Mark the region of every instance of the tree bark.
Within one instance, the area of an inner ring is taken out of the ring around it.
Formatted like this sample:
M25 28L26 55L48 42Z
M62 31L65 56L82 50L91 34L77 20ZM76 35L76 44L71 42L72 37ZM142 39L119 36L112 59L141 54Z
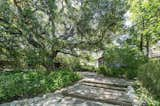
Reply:
M48 72L55 71L57 68L55 64L54 60L58 53L58 51L52 51L52 53L48 56L47 61L44 62L43 65L46 69Z
M149 57L150 51L149 49L150 45L150 37L148 36L146 36L146 45L147 55L146 53L147 57Z
M141 34L140 43L140 50L143 51L143 34Z
M141 33L140 44L140 50L143 51L144 38L144 37L143 33ZM144 18L142 16L142 29L144 32L145 27L144 22Z

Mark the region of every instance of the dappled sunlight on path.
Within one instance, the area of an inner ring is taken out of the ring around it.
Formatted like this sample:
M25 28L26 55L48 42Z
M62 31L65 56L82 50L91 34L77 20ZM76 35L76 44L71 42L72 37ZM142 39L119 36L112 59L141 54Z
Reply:
M56 93L52 93L44 95L41 97L34 97L34 98L17 101L13 101L13 102L0 105L1 106L131 106L136 105L135 103L136 97L133 98L132 92L130 90L132 82L123 79L113 78L107 78L100 75L95 74L97 73L85 72L80 72L84 77L84 78L75 84L71 86L65 88L55 92Z

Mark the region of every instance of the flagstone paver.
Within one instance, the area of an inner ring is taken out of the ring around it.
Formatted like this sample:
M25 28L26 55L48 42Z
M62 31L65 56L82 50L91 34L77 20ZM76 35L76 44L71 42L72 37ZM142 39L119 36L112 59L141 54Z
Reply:
M46 94L41 97L36 97L28 99L14 101L9 103L0 104L0 106L138 106L138 104L137 99L134 93L134 90L131 85L132 85L132 81L128 81L123 79L113 78L107 78L100 75L95 74L97 73L87 72L80 72L84 77L84 78L75 84L73 85L57 91L54 93L52 93Z

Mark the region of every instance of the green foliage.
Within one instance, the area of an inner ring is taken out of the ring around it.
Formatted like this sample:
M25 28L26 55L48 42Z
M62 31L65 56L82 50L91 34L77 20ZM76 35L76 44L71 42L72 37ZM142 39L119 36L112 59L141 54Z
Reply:
M72 70L76 70L77 69L79 64L80 64L80 59L78 57L74 57L69 55L61 54L62 55L58 55L54 60L55 62L60 63L60 64L59 68L61 69L65 69L63 68L67 69L66 68Z
M102 74L106 76L113 76L113 70L112 72L110 68L107 68L107 66L100 66L98 70L97 71L98 74Z
M0 59L10 60L9 59L16 61L16 65L13 69L16 67L21 68L28 66L27 68L34 68L38 65L44 66L48 71L52 70L55 61L53 61L59 53L67 54L78 57L77 51L84 50L98 49L98 48L102 47L104 41L109 38L110 32L116 32L122 28L123 22L123 16L126 10L125 1L113 0L108 1L104 0L91 1L63 0L47 0L49 1L37 0L36 2L32 0L0 0L0 42ZM87 57L88 61L91 59Z
M142 83L148 90L159 98L160 98L160 92L159 94L160 90L160 61L156 60L152 61L151 61L142 66L138 69L138 77L139 79Z
M68 70L60 70L58 71L49 73L49 74L44 71L39 71L15 72L2 72L0 75L0 103L13 100L16 99L22 98L31 97L41 94L54 91L61 88L71 84L81 78L80 75Z
M160 104L160 99L155 99L153 95L146 89L140 81L135 81L134 86L135 89L139 100L143 102L147 102L147 105L150 106L159 106Z
M146 62L146 59L144 55L136 48L131 47L127 46L125 47L115 47L107 48L104 54L105 61L105 65L113 71L113 75L116 76L121 76L121 77L125 75L128 78L133 78L137 76L137 68L142 64Z
M118 69L120 70L112 68L106 65L102 65L104 66L100 66L98 70L97 69L97 73L102 74L106 76L117 77L123 77L124 73L124 70Z
M81 64L77 65L76 70L79 71L86 71L95 72L97 70L94 66L86 65L79 65Z
M160 31L159 33L160 29L160 8L159 10L160 4L159 0L128 0L130 5L130 9L129 10L131 13L131 19L133 23L135 23L136 24L132 27L134 27L134 31L131 32L133 33L137 33L132 37L136 37L137 40L141 40L142 42L142 43L146 41L149 42L149 45L152 44L156 43L160 38L159 37ZM145 44L141 45L144 46L144 45Z
M94 66L86 65L87 64L83 65L82 66L83 62L81 65L80 60L80 58L79 57L75 57L68 55L63 54L59 54L55 59L54 61L60 63L59 66L60 64L59 68L62 69L69 69L75 71L96 71L95 67ZM88 59L87 62L89 61ZM81 59L83 59L82 57Z

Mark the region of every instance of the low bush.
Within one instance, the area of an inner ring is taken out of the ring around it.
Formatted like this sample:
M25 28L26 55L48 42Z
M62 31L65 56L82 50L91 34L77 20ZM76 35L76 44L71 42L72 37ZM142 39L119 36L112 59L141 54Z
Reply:
M93 66L85 65L78 65L76 69L78 71L84 71L95 72L96 70L97 69Z
M71 56L60 54L55 58L54 62L55 61L59 63L60 63L59 69L65 69L63 68L67 69L65 68L72 70L76 70L77 69L77 65L81 64L80 63L80 62L79 58Z
M103 74L105 76L118 77L120 78L125 77L123 76L124 72L123 70L118 70L105 66L107 65L102 65L102 67L101 65L97 71L98 74Z
M151 61L147 63L146 64L141 66L138 70L138 77L141 82L142 82L143 86L144 86L152 93L157 97L160 98L160 61L156 60L152 61Z
M147 106L160 106L160 97L159 99L157 98L158 99L154 98L153 94L149 91L147 91L149 90L145 88L147 87L144 87L140 81L135 81L133 85L134 88L138 97L138 100L142 102L142 103L146 103Z
M112 76L113 73L112 72L110 68L107 68L107 66L100 66L98 71L97 72L97 73L102 74L106 76Z
M81 78L80 75L71 71L65 70L59 70L61 71L52 72L48 74L48 73L40 71L36 71L20 72L4 72L0 74L0 103L17 99L27 98L28 97L32 97L41 94L56 91L54 90L59 89L73 83Z
M105 65L109 68L110 68L114 76L124 76L129 79L132 79L137 76L137 68L143 64L147 61L147 59L138 49L134 47L135 48L128 46L124 47L116 47L106 48L105 52L104 53L104 57Z

